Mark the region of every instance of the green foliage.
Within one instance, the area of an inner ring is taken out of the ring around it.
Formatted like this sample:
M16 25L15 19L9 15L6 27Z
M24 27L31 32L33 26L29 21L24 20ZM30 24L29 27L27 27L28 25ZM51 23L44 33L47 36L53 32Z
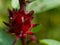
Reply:
M37 13L40 13L51 9L56 8L60 6L60 0L36 0L34 1L27 6L27 10L30 10L28 11L33 10L34 10L36 14Z
M12 0L11 3L13 8L15 8L19 9L19 0Z
M44 39L39 41L41 42L39 43L43 43L45 45L60 45L60 42L55 40L49 39Z
M1 29L0 27L0 45L11 45L14 39L14 37L7 33L8 32L3 31L2 27Z
M42 25L37 25L37 26L31 29L31 32L35 33L39 31L40 30L41 30Z

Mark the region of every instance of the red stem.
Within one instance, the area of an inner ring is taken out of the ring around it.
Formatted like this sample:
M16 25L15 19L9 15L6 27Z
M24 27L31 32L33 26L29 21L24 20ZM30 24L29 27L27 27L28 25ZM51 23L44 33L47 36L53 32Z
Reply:
M25 0L19 0L20 6L20 11L23 10L21 11L26 10L26 5Z

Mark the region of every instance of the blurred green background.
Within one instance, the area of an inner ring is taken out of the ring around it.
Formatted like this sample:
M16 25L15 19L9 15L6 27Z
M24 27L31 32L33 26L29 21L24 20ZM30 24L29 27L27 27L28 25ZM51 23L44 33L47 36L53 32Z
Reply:
M34 34L36 35L37 39L40 42L40 44L33 44L33 45L60 45L60 0L28 0L31 1L31 3L27 5L26 9L27 8L27 11L34 10L36 12L34 13L34 18L33 21L32 21L33 23L41 24L41 26L39 28L36 28L40 30ZM14 39L14 36L10 35L10 34L5 32L5 30L7 30L9 28L5 26L3 23L3 21L5 21L8 22L8 7L9 9L16 8L19 9L19 3L18 0L0 0L0 45L11 45ZM17 43L16 44L20 45L20 41L17 41ZM41 43L44 43L44 44L41 44ZM46 42L47 44L45 44ZM55 40L53 41L53 40ZM40 28L40 29L39 28ZM31 45L31 44L30 45Z

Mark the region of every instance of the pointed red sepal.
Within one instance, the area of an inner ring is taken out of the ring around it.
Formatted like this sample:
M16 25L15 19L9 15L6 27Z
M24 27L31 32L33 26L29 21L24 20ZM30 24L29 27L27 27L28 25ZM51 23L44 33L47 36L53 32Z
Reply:
M10 27L10 24L5 22L2 22L9 27Z
M27 14L29 18L30 17L33 17L34 11L33 10L31 11Z
M30 31L27 31L28 36L29 35L30 35L34 34Z
M38 24L32 24L32 28L36 27Z

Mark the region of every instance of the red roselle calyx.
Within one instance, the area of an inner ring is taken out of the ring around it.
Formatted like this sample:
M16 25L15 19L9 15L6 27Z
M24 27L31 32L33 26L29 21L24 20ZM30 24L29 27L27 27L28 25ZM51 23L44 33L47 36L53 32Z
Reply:
M9 12L9 23L4 22L10 29L9 28L8 32L15 35L16 37L16 39L17 39L22 38L23 40L23 42L26 38L27 33L29 35L30 35L34 34L30 31L31 29L32 28L36 26L36 24L32 24L32 22L31 22L33 18L34 11L32 11L28 12L30 13L26 12L26 4L25 0L19 0L20 5L20 9L18 10L14 9L11 11L12 10L8 10ZM17 41L15 40L13 44L14 45L15 45L15 42ZM27 44L22 44L25 45ZM25 43L26 42L24 42L24 43Z

